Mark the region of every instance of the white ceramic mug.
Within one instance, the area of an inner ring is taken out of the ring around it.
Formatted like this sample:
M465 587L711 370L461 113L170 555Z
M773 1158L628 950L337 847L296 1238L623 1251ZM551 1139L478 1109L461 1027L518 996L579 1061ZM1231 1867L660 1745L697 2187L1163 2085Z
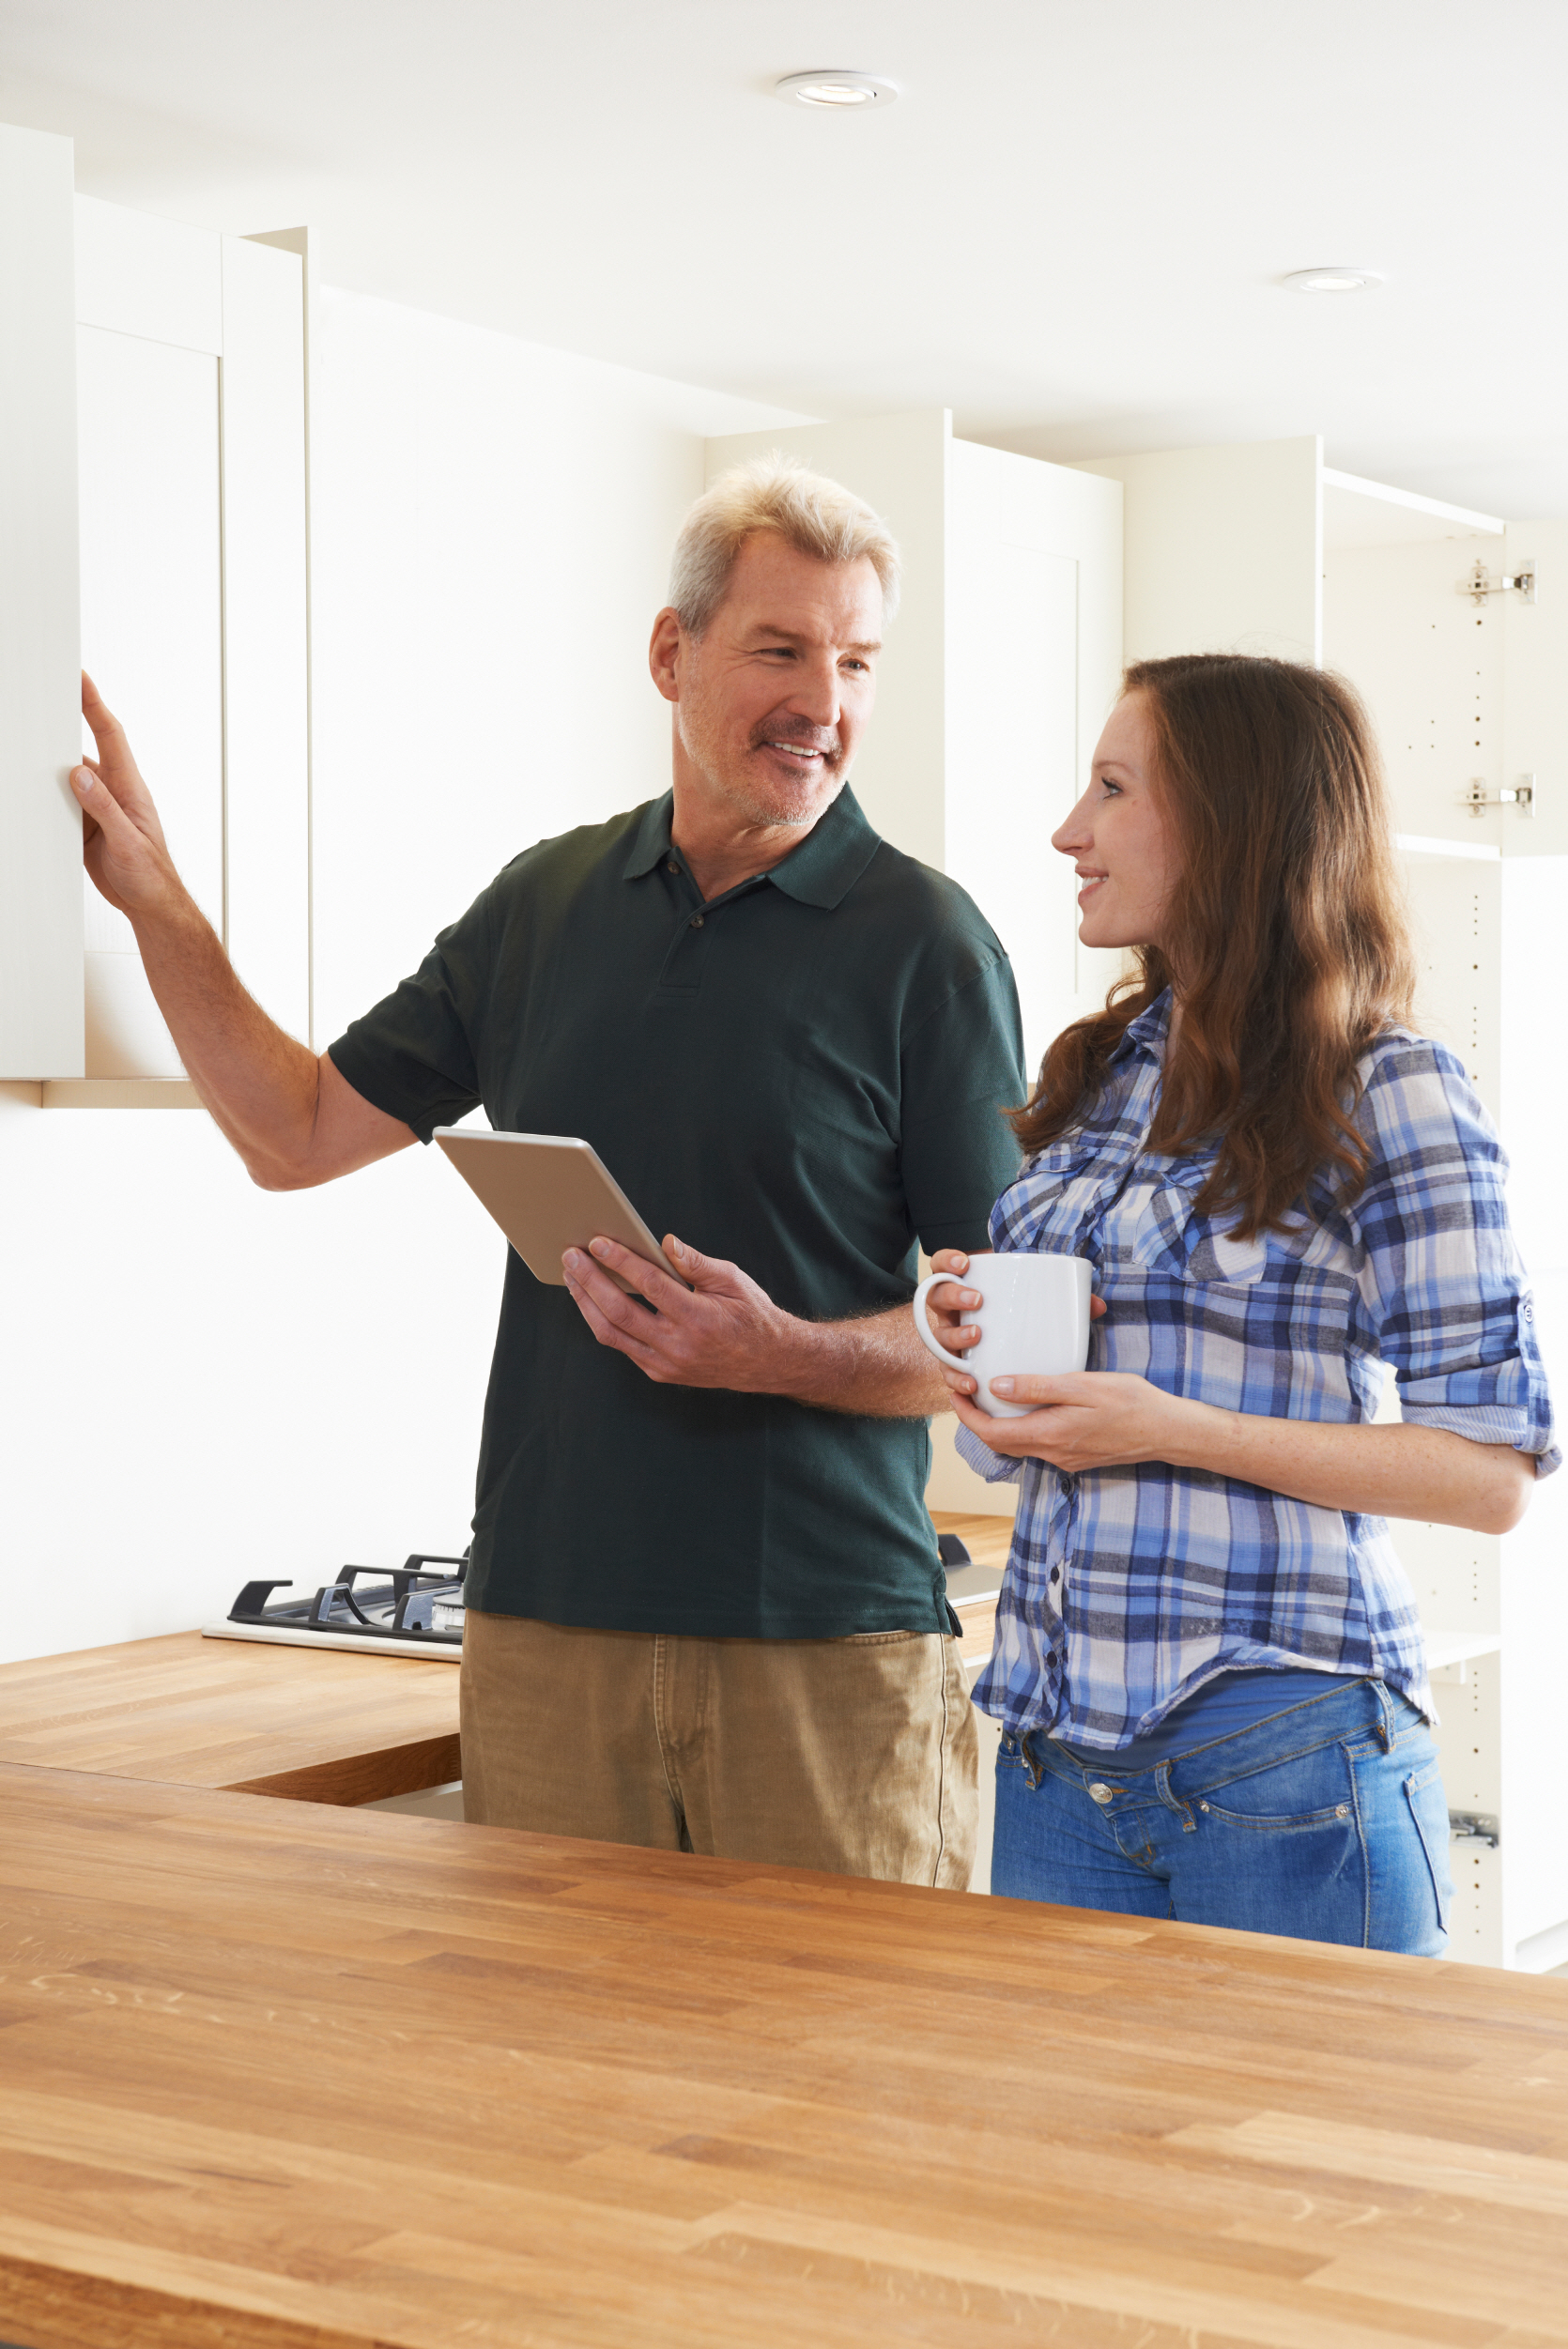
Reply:
M935 1272L920 1282L912 1302L916 1330L929 1350L943 1363L968 1373L978 1381L974 1404L997 1418L1024 1416L1036 1406L1005 1402L990 1393L989 1380L997 1375L1053 1376L1085 1369L1090 1333L1091 1267L1086 1260L1063 1254L1007 1252L974 1256L964 1276ZM947 1281L980 1291L982 1307L961 1313L960 1326L981 1328L979 1343L963 1354L950 1352L932 1332L926 1310L926 1298L936 1286Z

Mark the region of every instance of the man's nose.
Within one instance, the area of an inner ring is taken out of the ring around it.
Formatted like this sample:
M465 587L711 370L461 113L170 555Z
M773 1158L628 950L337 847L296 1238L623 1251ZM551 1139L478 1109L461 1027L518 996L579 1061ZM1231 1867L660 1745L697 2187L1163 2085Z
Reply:
M830 659L804 664L797 673L788 701L790 710L825 730L837 729L841 716L840 683L836 663Z

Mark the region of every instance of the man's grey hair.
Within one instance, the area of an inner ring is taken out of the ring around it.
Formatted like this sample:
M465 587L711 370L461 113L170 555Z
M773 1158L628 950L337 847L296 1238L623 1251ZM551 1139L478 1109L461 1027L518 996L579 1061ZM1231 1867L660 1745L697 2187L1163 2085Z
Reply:
M899 589L899 551L896 541L870 506L841 485L776 451L730 469L690 508L672 556L669 599L685 633L701 637L722 601L742 546L753 533L774 531L798 551L830 563L851 563L864 557L871 561L882 588L884 622L896 616Z

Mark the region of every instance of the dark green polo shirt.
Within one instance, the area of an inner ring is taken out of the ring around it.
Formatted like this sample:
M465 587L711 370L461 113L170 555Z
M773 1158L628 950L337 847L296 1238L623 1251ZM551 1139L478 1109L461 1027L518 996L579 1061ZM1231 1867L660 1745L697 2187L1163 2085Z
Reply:
M963 891L878 838L847 789L782 864L706 904L670 843L671 798L538 844L510 863L401 986L330 1048L354 1090L427 1139L482 1103L495 1128L586 1137L651 1226L744 1268L792 1314L840 1320L908 1302L917 1245L985 1247L990 1206L1017 1172L1018 1151L1001 1113L1025 1093L1017 997L1003 947ZM795 1637L947 1627L943 1579L922 1498L930 1453L926 1421L843 1415L777 1397L658 1385L592 1338L564 1287L542 1284L510 1253L484 1419L469 1594L474 1606L566 1624L697 1635Z

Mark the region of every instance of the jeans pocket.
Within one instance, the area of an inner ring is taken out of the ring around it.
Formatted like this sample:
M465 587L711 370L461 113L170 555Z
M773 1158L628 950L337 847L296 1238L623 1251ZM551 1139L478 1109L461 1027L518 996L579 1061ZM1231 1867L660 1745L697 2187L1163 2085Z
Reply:
M1225 1782L1198 1798L1187 1797L1196 1809L1220 1824L1264 1833L1307 1832L1345 1822L1355 1817L1354 1791L1343 1747L1328 1744Z
M1446 1796L1442 1786L1440 1758L1434 1758L1419 1771L1406 1776L1402 1788L1422 1845L1430 1876L1439 1927L1446 1934L1453 1888L1448 1865L1449 1827Z

